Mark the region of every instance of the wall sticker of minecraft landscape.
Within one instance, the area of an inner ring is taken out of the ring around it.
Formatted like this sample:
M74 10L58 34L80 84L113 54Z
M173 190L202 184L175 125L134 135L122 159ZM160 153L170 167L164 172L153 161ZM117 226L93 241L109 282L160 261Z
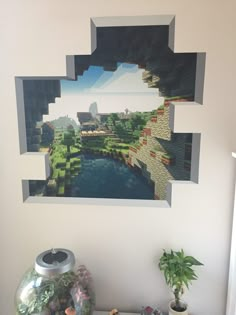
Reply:
M48 152L50 161L50 175L45 181L37 180L28 180L30 196L43 196L93 198L165 200L168 180L190 180L192 145L192 133L173 133L169 126L169 106L171 101L189 102L194 100L196 68L196 53L173 53L168 46L168 26L129 26L125 27L97 27L97 47L91 55L79 55L74 57L76 80L42 79L33 79L23 80L23 85L27 152Z

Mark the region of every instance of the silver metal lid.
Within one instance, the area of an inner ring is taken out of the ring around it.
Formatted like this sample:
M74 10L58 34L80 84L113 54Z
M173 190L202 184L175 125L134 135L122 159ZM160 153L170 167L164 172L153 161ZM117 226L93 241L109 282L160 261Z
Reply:
M58 248L57 249L53 249L45 251L38 255L35 262L35 269L39 274L47 276L51 276L64 273L69 271L72 270L75 264L75 257L73 253L70 250Z

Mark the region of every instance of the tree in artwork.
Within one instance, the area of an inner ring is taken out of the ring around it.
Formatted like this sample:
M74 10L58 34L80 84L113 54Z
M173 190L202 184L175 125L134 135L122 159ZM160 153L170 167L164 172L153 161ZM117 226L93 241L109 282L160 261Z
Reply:
M62 142L62 144L66 146L67 148L67 153L70 154L70 147L75 144L75 141L72 133L68 131L66 131L65 133L64 131Z

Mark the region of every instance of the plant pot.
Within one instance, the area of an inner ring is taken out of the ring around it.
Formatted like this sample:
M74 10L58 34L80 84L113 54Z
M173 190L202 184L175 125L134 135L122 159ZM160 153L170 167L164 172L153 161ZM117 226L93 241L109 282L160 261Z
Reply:
M187 304L185 302L181 301L180 300L180 305L184 308L186 309L182 311L177 311L172 308L175 304L175 302L173 299L169 304L169 313L167 314L172 315L188 315L188 313Z

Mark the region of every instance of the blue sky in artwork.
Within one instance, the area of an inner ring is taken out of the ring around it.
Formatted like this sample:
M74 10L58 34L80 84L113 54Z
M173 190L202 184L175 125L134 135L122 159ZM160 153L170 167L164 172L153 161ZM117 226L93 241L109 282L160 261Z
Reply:
M83 75L82 76L78 76L78 80L76 81L63 80L61 81L61 85L62 91L67 92L81 92L94 86L97 81L104 73L104 71L102 67L94 66L90 66L88 71L85 71Z
M142 75L144 70L133 64L119 63L116 71L104 71L103 67L95 66L90 66L87 71L84 71L83 75L78 77L78 81L68 80L61 80L61 98L57 98L55 103L49 104L49 115L45 115L44 121L49 121L67 115L77 121L77 111L89 111L90 104L96 102L100 113L123 112L127 107L131 112L140 111L150 111L155 109L163 103L163 98L159 96L158 88L148 88L148 84L143 82Z
M90 66L88 70L84 72L82 76L78 76L78 81L61 80L61 86L62 94L85 94L83 93L92 94L96 93L103 94L123 94L130 93L134 94L138 93L151 94L156 93L153 89L149 89L146 84L142 80L142 75L143 69L139 69L137 65L131 64L122 63L118 63L117 71L104 71L103 67L97 66Z

